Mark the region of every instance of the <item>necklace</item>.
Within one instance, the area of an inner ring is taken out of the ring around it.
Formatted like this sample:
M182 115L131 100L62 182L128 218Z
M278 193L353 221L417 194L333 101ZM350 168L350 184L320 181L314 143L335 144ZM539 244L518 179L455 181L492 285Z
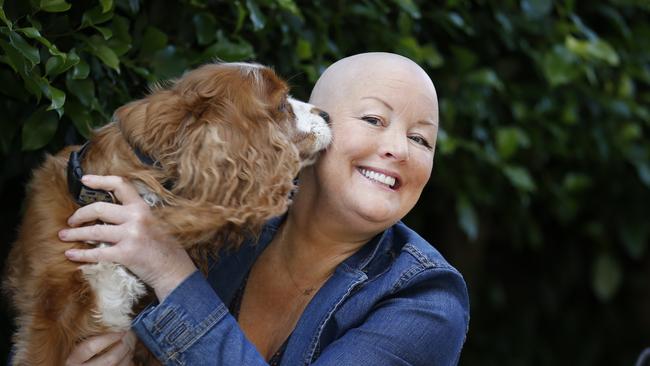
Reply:
M287 274L295 289L299 292L300 296L307 297L312 295L321 285L327 281L331 275L331 273L314 283L305 288L305 287L298 284L291 271L289 265L288 255L285 250L282 250L282 262L281 264Z
M287 274L295 289L299 292L301 296L311 296L316 290L319 287L330 277L328 276L323 279L318 281L318 282L307 287L300 286L294 277L288 265L288 262L286 258L286 253L283 256L283 266Z
M306 287L299 285L288 265L292 262L289 259L290 257L286 239L286 233L283 229L278 236L280 247L280 266L282 266L293 286L297 291L301 297L308 297L313 295L315 291L325 283L333 273L332 271L322 278L315 281L313 283Z

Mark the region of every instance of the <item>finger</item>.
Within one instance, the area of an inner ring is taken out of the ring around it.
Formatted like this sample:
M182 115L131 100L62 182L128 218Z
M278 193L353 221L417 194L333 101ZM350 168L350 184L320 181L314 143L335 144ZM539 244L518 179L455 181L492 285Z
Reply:
M133 352L135 349L137 341L137 337L135 333L131 330L127 331L122 339L122 343L123 341Z
M70 249L65 252L65 256L70 260L77 262L97 263L101 261L102 262L118 262L114 257L112 247L103 247L105 248L83 249Z
M73 227L78 226L84 223L100 220L107 223L116 224L121 224L127 221L128 218L123 206L104 202L96 202L77 209L74 213L68 220L68 224Z
M117 176L84 175L82 178L82 182L92 188L112 191L116 196L118 200L124 204L134 203L142 200L139 195L133 184L123 177Z
M134 353L131 351L125 355L118 365L119 366L129 366L133 365L133 359Z
M124 231L122 227L118 225L108 225L99 224L95 225L64 229L58 232L59 238L64 241L92 241L112 243L117 243L122 237L123 231Z
M137 338L133 331L128 331L122 339L122 342L128 346L129 350L125 356L122 359L119 364L119 366L129 366L133 364L133 359Z
M76 364L85 362L114 343L120 340L124 333L108 333L91 337L85 340L76 346L68 357L67 362L69 364Z
M121 341L117 341L105 352L95 357L83 364L85 366L116 366L121 364L123 359L127 357L131 351L128 345Z

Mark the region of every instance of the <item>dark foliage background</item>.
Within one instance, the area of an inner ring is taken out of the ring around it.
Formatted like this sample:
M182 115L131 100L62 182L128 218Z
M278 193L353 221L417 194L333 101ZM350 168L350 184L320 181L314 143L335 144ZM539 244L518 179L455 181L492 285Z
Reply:
M115 107L145 94L149 83L179 75L187 69L212 60L254 60L272 66L292 83L294 96L305 98L322 69L343 56L365 51L400 52L420 63L431 74L440 96L441 126L433 177L417 208L405 220L439 248L466 276L472 301L472 317L461 365L631 365L643 347L650 346L650 140L650 3L643 0L562 1L540 0L457 0L437 1L399 0L327 1L265 0L216 1L210 0L153 1L131 0L70 1L62 0L0 0L0 191L1 201L0 258L5 258L19 220L25 183L46 152L55 152L64 145L81 142L91 129L106 123ZM3 310L0 326L0 358L8 351L12 318Z

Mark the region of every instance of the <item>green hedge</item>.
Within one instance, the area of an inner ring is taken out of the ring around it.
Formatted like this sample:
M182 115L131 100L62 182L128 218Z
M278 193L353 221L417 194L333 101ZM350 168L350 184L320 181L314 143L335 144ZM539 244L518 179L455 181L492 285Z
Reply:
M358 52L378 50L401 53L420 63L430 73L440 95L441 125L433 177L417 209L405 220L438 247L466 276L472 299L472 322L461 365L593 365L630 364L650 339L650 253L650 144L648 140L650 121L650 3L642 0L576 1L527 0L515 1L449 0L445 2L406 0L322 1L266 0L213 1L205 0L153 1L129 0L72 1L60 0L0 0L0 104L2 169L0 179L3 257L14 236L26 179L44 155L86 138L92 129L108 122L115 107L145 94L149 84L177 76L189 68L214 60L252 60L271 65L293 85L293 94L304 99L320 72L335 59Z

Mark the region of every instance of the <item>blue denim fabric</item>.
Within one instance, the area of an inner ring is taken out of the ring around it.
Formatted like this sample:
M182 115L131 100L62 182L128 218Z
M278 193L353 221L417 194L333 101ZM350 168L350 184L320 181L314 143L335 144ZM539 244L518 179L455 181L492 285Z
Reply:
M306 308L288 342L281 365L456 365L468 330L469 306L466 285L461 275L426 241L402 223L397 223L338 266L332 277L325 283ZM151 305L133 321L133 328L140 338L165 365L267 365L266 361L246 338L228 311L227 306L250 267L275 235L282 217L267 223L257 243L247 243L237 252L223 253L219 262L210 269L206 279L197 271L175 289L162 303Z

